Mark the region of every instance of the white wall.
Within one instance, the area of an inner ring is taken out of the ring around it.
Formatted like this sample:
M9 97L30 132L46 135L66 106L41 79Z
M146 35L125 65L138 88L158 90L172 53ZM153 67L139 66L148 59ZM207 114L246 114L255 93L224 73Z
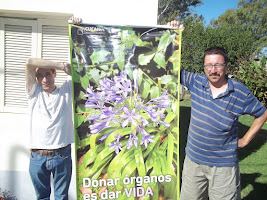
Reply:
M24 171L28 168L28 163L24 161L29 159L29 151L25 147L26 138L26 134L28 131L28 125L29 123L27 114L2 113L0 113L1 132L0 159L1 164L0 166L0 170L20 171Z
M57 13L58 17L63 17L67 14L75 14L75 16L83 18L84 22L100 24L110 24L141 25L157 25L157 12L158 0L82 0L78 1L68 0L43 0L45 1L37 0L0 0L0 15L4 13L4 14L9 13L15 16L19 14L30 15L30 12L38 12L40 16L44 16L49 17L49 13Z
M37 18L52 19L50 18L67 19L74 14L76 16L82 18L84 22L97 24L130 25L156 25L157 21L157 0L82 0L78 1L68 0L0 0L0 17L9 17L29 19ZM12 197L14 196L19 200L24 200L35 199L34 191L28 172L29 160L30 152L25 148L26 136L28 133L28 125L29 118L27 113L15 113L0 113L0 184L0 188L8 191ZM70 191L70 199L75 200L75 178L73 178ZM3 66L0 66L0 72L3 72Z

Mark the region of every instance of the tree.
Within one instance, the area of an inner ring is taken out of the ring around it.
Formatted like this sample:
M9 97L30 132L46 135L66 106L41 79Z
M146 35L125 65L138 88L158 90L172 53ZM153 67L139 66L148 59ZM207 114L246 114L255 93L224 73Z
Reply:
M230 9L228 10L216 20L212 21L211 25L215 27L219 27L231 25L240 25L246 30L250 30L253 34L253 41L252 45L253 51L257 54L265 47L267 47L267 4L266 0L240 0L238 3L238 8L236 9Z
M247 57L251 54L252 50L252 46L251 45L253 42L253 34L250 30L246 30L245 28L240 25L236 24L238 25L229 25L218 27L208 27L205 32L205 38L206 38L204 46L220 46L224 48L228 53L230 63L229 64L229 72L232 73L234 69L234 68L237 64L237 58L241 56L246 57Z
M203 53L205 49L204 42L205 44L205 30L204 25L203 18L199 18L196 14L193 16L191 16L185 19L183 22L185 29L183 32L182 39L182 54L181 65L183 69L190 71L199 73L203 72L203 68L202 61Z
M204 25L203 18L200 18L196 15L194 15L185 19L183 23L186 27L183 33L182 40L182 68L183 68L189 71L195 71L193 72L203 73L203 54L206 49L212 46L220 46L226 49L228 52L230 62L229 65L229 73L233 73L234 66L238 65L237 64L237 58L241 56L245 57L250 55L252 49L251 44L253 41L253 34L250 30L246 30L245 28L240 25L230 25L215 27L210 26L206 27Z
M190 12L189 7L191 6L195 7L198 5L203 4L202 0L159 0L158 3L158 24L165 24L170 21L179 18L180 20L190 15Z

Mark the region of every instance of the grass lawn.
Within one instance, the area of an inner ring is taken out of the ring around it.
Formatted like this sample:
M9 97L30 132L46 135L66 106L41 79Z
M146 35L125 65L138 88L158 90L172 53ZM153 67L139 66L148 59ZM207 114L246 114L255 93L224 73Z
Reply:
M241 184L242 190L241 195L243 200L258 200L267 199L267 141L267 124L266 122L260 131L250 143L248 146L242 149L239 149L239 153L241 180ZM186 100L180 101L180 168L182 168L183 159L184 159L185 148L187 137L187 130L189 125L191 108L191 104L189 100L185 99ZM253 121L253 118L249 116L241 116L239 119L239 137L245 134L248 129Z

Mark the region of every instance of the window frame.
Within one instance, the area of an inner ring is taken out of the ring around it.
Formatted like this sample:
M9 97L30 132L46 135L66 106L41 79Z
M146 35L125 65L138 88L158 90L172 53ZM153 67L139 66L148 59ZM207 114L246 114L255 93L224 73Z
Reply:
M5 60L5 25L31 26L32 28L32 32L31 53L31 57L43 58L42 57L42 42L43 44L42 37L42 30L43 26L47 25L52 26L61 26L65 28L69 26L67 20L62 19L56 20L58 19L28 19L16 18L0 17L0 113L3 112L21 113L25 113L29 112L27 107L22 108L14 106L9 106L5 105L5 90L6 86L5 79L6 74L5 73L5 69L6 65ZM69 62L70 58L69 49L68 47L67 54L68 54L67 59L63 62ZM66 76L63 74L58 72L57 76ZM26 97L26 92L25 95Z

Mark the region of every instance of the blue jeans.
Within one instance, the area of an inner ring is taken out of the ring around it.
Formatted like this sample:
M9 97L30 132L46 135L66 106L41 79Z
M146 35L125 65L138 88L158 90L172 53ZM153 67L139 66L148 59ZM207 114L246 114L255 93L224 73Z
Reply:
M51 172L53 176L54 194L55 200L68 200L68 192L71 179L72 171L71 147L70 145L69 146L60 151L55 151L55 154L52 156L48 156L42 155L42 151L40 154L33 152L31 152L30 166L29 169L30 174L35 190L38 200L50 200L51 188L50 183Z

